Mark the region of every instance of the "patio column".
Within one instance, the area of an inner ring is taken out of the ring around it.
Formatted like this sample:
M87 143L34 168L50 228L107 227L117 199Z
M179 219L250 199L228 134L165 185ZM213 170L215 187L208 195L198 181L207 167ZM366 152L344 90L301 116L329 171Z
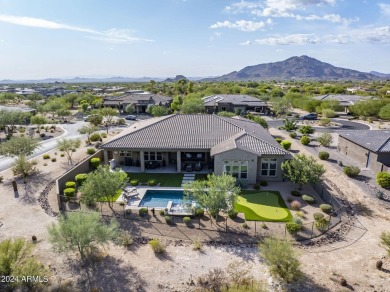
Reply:
M140 151L140 162L141 172L145 172L145 164L144 155L144 151Z
M181 172L182 171L181 168L181 151L177 151L177 172Z
M105 150L103 151L104 159L104 164L106 164L107 166L108 162L108 154L107 150Z

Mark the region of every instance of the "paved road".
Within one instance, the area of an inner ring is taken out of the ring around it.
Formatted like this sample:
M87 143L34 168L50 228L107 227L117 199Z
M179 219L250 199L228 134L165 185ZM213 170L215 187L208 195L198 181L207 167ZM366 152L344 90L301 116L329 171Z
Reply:
M364 124L359 123L350 121L348 121L341 119L330 119L335 122L340 123L344 126L343 127L336 129L329 129L318 127L313 127L319 132L335 132L343 130L365 130L370 129L370 127ZM274 120L268 120L267 122L269 126L269 127L276 128L280 126L283 126L284 124L282 119L278 119Z
M57 140L63 138L79 138L83 136L78 133L78 129L83 125L88 123L82 121L78 121L73 124L61 124L61 126L65 131L61 136L48 140L42 141L40 147L36 149L32 155L28 158L33 158L38 156L44 153L54 149L57 147ZM5 170L11 167L14 160L14 158L8 157L0 156L0 172Z

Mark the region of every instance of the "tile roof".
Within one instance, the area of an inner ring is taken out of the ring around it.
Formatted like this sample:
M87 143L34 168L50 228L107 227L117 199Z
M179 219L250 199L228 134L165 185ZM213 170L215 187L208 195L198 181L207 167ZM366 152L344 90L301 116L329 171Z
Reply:
M219 95L214 95L203 97L202 100L205 106L215 106L219 104L217 103L230 103L236 105L258 106L266 106L266 103L259 99L258 98L247 95L243 95L223 94L217 94Z
M171 97L154 94L146 93L148 94L140 93L129 93L131 94L127 94L120 96L105 97L104 105L118 105L120 101L120 103L137 103L140 101L152 101L151 104L160 104L158 103L164 104L168 103L172 101Z
M321 95L313 97L313 99L318 100L324 101L329 100L336 100L340 102L340 105L346 106L348 105L352 105L359 101L376 100L378 99L371 96L349 95L341 94L327 94L325 95Z
M390 152L390 130L358 130L356 131L340 131L338 135L365 148L374 152Z
M117 137L101 146L104 149L124 149L128 148L137 149L170 149L175 150L196 149L211 150L212 155L236 148L255 153L259 155L264 154L286 155L287 154L265 129L259 125L248 120L231 118L220 117L216 115L205 115L172 115L145 121L134 125L130 128L124 131Z

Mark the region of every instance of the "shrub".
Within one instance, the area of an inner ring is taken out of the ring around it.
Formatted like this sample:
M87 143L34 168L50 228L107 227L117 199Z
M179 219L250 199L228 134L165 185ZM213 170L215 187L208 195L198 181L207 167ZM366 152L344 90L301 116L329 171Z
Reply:
M67 188L76 188L76 182L72 181L68 181L68 183L67 181L65 185L66 187Z
M382 199L383 200L385 196L384 192L379 190L376 192L376 196L378 199Z
M68 197L74 197L75 195L75 188L66 188L65 190L64 188L64 192L63 190L65 196Z
M360 168L355 166L346 166L343 170L344 173L349 177L356 177L360 172Z
M324 214L323 213L315 212L313 215L314 220L316 220L316 221L321 219L324 218Z
M56 162L57 161L56 158L52 158L51 160L52 162Z
M183 223L186 223L184 224L189 225L191 222L191 218L187 216L185 217L183 217Z
M87 154L91 155L95 153L97 151L93 148L88 148L87 150Z
M302 195L299 191L293 190L292 192L291 190L291 195L298 197L300 197Z
M325 108L326 109L322 109L322 116L325 118L332 118L336 116L336 114L334 110Z
M300 140L301 144L306 146L307 145L310 143L310 138L307 136L302 136Z
M323 118L319 121L319 125L321 126L325 126L329 124L330 124L331 120L328 118Z
M287 140L283 140L280 144L285 150L289 150L291 147L291 142Z
M296 132L292 132L288 135L293 139L295 139L297 137L297 133Z
M172 217L168 215L167 215L165 216L164 217L164 218L166 222L166 223L171 224L172 222Z
M341 277L340 280L340 285L344 287L347 286L347 280L345 278Z
M389 256L390 256L390 232L382 232L380 236L381 241L381 245L385 248Z
M44 154L43 157L43 159L50 159L50 155L48 154Z
M139 214L140 216L144 216L148 214L148 209L146 208L140 208L139 210Z
M296 214L297 217L300 218L305 218L305 216L303 212L304 211L297 211Z
M303 134L305 135L308 134L313 134L315 131L311 126L307 125L300 127L298 131Z
M229 218L233 219L237 217L238 213L238 211L234 209L232 209L228 211L228 214Z
M377 174L376 181L378 184L379 185L384 188L390 188L390 173L386 172L380 172Z
M87 174L85 173L80 173L82 174L77 174L75 177L75 179L77 183L78 186L81 186L87 178Z
M119 238L119 243L124 246L127 247L133 244L133 238L131 234L127 231L124 231L120 233Z
M247 223L245 221L242 225L243 228L245 229L249 229L249 227Z
M35 243L37 242L37 238L34 234L32 237L32 242Z
M148 181L148 185L151 186L156 186L157 184L157 180L153 179L149 179Z
M329 221L327 220L323 217L324 218L321 218L315 221L315 226L318 230L322 231L326 230L329 224Z
M307 195L303 195L302 198L306 203L311 204L315 203L315 201L316 201L314 197Z
M382 270L383 262L382 260L378 260L376 263L376 267L378 270Z
M117 124L120 125L125 125L126 124L126 120L122 118L120 118L119 120L118 118Z
M130 185L133 186L137 186L139 183L138 179L133 179L131 180L130 181Z
M193 250L201 250L203 246L202 242L198 240L195 240L193 243Z
M260 185L263 186L267 186L268 184L268 182L266 181L260 181Z
M293 210L300 210L301 206L301 203L298 201L295 200L291 202L290 205Z
M282 141L282 139L278 137L274 139L280 144Z
M266 229L268 229L268 227L264 222L261 224L261 228Z
M159 212L159 213L161 216L165 216L165 210L161 209Z
M256 190L260 190L260 186L257 184L255 185L254 186L255 191Z
M333 141L333 136L329 133L325 132L323 133L317 137L317 141L323 146L325 147L329 147Z
M302 228L302 225L298 223L294 222L287 222L286 224L286 228L289 233L293 235L297 234Z
M93 158L90 160L90 164L93 169L97 169L98 167L101 163L101 162L100 158Z
M331 205L327 204L322 204L321 203L320 208L324 213L331 213L333 208L332 207Z
M106 133L102 133L100 134L101 138L107 138L107 134Z
M90 141L92 142L96 142L100 140L101 138L100 134L98 133L94 133L90 135Z
M200 217L204 216L204 212L205 212L203 208L198 208L195 210L195 214L199 217Z
M329 156L329 152L324 151L320 151L318 155L319 159L324 160L328 160L330 155Z
M149 243L153 251L158 254L161 254L165 252L165 247L161 242L159 239L153 239L149 241Z
M61 152L60 157L64 157L65 155L66 154L62 153Z

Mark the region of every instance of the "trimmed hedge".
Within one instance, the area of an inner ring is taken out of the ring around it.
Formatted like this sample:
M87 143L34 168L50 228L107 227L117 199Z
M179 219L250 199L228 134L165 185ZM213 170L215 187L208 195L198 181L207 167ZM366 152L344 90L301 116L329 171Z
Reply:
M65 196L68 197L75 197L76 192L74 188L66 188L65 190L64 188L64 192L63 190Z
M96 142L100 140L101 138L100 134L98 133L94 133L90 135L90 141L92 142Z
M386 172L380 172L377 174L376 181L378 184L379 185L384 188L390 188L390 174Z
M191 218L187 216L185 217L183 217L183 223L186 223L184 224L189 225L191 222Z
M307 195L303 195L302 198L306 203L311 204L315 203L315 201L316 201L314 197Z
M360 168L355 166L346 166L343 170L344 173L349 177L356 177L360 172Z
M282 141L282 139L278 137L274 139L280 144Z
M146 208L140 208L139 210L139 214L140 216L144 216L148 214L148 209Z
M131 180L130 181L130 185L133 186L137 186L139 182L137 179L133 179Z
M318 154L319 159L324 160L328 160L330 156L329 152L324 151L320 151Z
M148 181L148 185L151 186L156 186L157 184L157 180L153 179L149 179Z
M301 144L307 146L305 145L309 145L310 141L311 141L309 137L307 136L302 136L300 140Z
M76 186L76 182L72 181L68 181L68 183L67 181L65 185L66 187L67 188L74 188L75 190Z
M325 213L331 213L333 209L333 207L331 205L327 204L322 204L319 206L321 210Z
M282 140L280 144L285 150L289 150L291 147L291 142L287 140L283 140L283 142Z
M167 224L171 224L172 222L172 217L168 215L164 216L164 218Z
M316 219L316 221L322 218L324 218L324 214L322 213L317 212L313 213L313 217L315 221Z
M295 132L293 132L289 134L290 137L294 139L297 137L297 133Z
M87 150L87 154L91 155L95 153L97 151L93 148L88 148Z
M87 174L86 173L82 173L77 175L76 174L75 179L76 181L79 186L81 186L87 178Z
M90 160L90 164L93 169L97 169L98 167L99 165L100 167L101 162L100 158L93 158Z
M43 157L43 159L50 159L50 155L48 154L44 154Z
M302 229L302 225L298 223L294 222L287 222L286 224L286 228L289 233L293 235L295 235Z

